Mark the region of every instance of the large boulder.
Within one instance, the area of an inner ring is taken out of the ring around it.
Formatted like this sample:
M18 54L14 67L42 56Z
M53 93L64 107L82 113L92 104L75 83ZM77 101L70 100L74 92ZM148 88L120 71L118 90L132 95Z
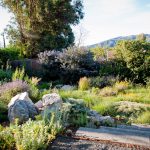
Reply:
M27 92L26 92L19 94L14 97L13 97L8 105L8 117L10 122L14 122L16 118L17 120L18 118L19 123L21 123L25 122L30 118L34 119L37 114L38 116L38 111L31 99L29 97Z

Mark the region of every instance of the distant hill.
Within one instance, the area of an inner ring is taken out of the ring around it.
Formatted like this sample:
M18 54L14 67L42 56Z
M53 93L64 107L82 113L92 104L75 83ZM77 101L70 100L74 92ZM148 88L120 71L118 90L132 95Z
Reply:
M101 47L105 47L106 48L110 47L114 47L118 41L123 40L135 40L137 35L131 35L129 36L122 36L110 39L99 43L87 46L89 48L94 48L98 46ZM145 34L147 41L149 41L150 43L150 34Z

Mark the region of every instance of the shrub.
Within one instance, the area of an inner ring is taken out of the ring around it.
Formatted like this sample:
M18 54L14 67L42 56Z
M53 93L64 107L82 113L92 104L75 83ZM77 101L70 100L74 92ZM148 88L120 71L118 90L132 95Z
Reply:
M24 79L27 83L29 86L29 94L32 100L35 102L41 98L39 98L40 96L40 92L38 88L38 85L41 79L36 77L32 77L30 78L26 75Z
M17 125L12 127L12 129L14 133L14 137L16 144L16 146L17 150L26 150L30 149L33 150L42 149L46 149L47 146L49 141L48 139L50 135L48 133L48 126L45 125L44 121L33 121L29 120L29 121L22 125L23 126L19 126Z
M112 102L102 102L98 104L93 107L94 111L95 110L102 115L106 116L105 115L115 116L114 113L115 115L114 110L112 107L113 102L112 104Z
M38 58L41 64L42 64L46 71L45 72L44 78L47 80L55 80L59 78L60 74L60 65L59 54L62 52L56 51L52 50L54 51L45 51L38 54Z
M111 96L116 95L118 91L115 89L111 87L106 87L100 90L100 95L103 96Z
M143 40L133 40L135 41L125 40L127 41L122 41L118 42L117 46L115 48L117 52L117 56L118 58L126 63L127 68L131 70L132 74L133 75L129 78L134 77L132 78L135 83L144 83L146 78L149 77L150 77L150 43Z
M15 48L0 48L0 60L2 63L2 65L6 65L8 60L11 61L16 60L22 58L20 54L20 50Z
M107 86L113 86L114 85L117 80L118 82L118 78L117 77L109 76L104 76L100 77L102 76L96 76L98 77L94 77L90 78L89 82L90 80L90 86L93 87L103 88Z
M61 67L63 72L62 71L63 76L61 77L66 77L61 79L65 81L66 82L70 82L74 83L78 81L79 81L80 77L87 76L92 76L97 74L98 72L97 73L98 66L96 62L95 62L93 57L93 53L92 53L88 50L84 48L71 47L65 50L59 55L59 59L61 63Z
M87 109L86 109L84 101L79 99L67 98L69 99L65 99L67 100L65 101L67 105L68 103L71 105L69 105L67 113L68 113L68 116L67 120L70 126L71 125L77 127L81 126L85 126L87 123ZM66 108L65 112L67 110Z
M138 117L135 121L136 123L145 124L149 124L150 126L150 111L145 111L147 112L144 112L140 115Z
M0 100L6 104L8 104L11 98L21 92L29 91L29 86L26 82L18 80L15 81L6 83L0 86Z
M98 88L92 87L91 91L93 95L94 94L99 94L100 89Z
M36 117L40 119L39 120L33 121L30 120L25 123L21 125L18 125L16 119L16 124L12 125L9 127L3 130L4 129L0 128L0 149L5 150L10 150L14 149L21 150L27 150L31 149L32 150L36 150L40 149L42 150L46 149L48 145L55 137L57 133L61 131L62 126L61 125L61 121L59 116L59 119L57 114L56 116L53 112L51 119L48 122L44 122L46 121L40 118L42 117Z
M12 77L12 70L10 69L0 69L0 81L9 81Z
M12 78L13 81L20 80L24 81L28 84L29 88L29 89L28 91L30 96L33 101L37 101L39 99L40 93L38 88L38 84L41 80L41 78L33 77L29 78L29 76L25 74L25 69L23 68L16 68L15 72L13 73Z
M114 60L107 61L103 61L99 62L100 64L99 74L101 77L104 76L108 76L119 77L121 80L127 78L131 78L131 73L130 69L127 68L126 64L123 60L113 59Z
M130 85L129 82L125 81L120 81L119 83L119 81L115 83L114 87L118 92L123 91L129 88Z
M20 69L22 68L16 68L16 69L12 76L12 80L14 81L19 80L23 80L25 76L25 69L24 68Z
M15 148L15 140L14 139L12 130L10 128L6 128L1 131L0 132L0 149L3 150L11 150Z
M93 56L91 52L83 48L71 47L61 52L55 51L47 51L43 52L38 55L39 61L42 63L46 70L46 76L48 80L53 79L53 80L60 79L65 83L74 83L78 81L79 81L80 77L87 76L89 76L97 74L97 67L96 63L93 58Z
M86 77L82 77L84 78L80 78L79 83L79 89L81 90L85 90L89 89L89 79Z
M133 122L141 113L145 112L148 108L146 105L134 102L123 101L121 102L117 102L112 105L114 106L112 106L116 113L116 115L119 115L121 119L122 117L127 121Z

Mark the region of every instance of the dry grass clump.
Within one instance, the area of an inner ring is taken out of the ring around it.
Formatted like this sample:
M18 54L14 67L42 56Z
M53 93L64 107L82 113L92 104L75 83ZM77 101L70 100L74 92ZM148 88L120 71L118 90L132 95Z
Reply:
M84 78L80 78L79 83L79 89L83 91L86 90L90 89L89 88L89 79L86 77L82 77Z
M117 90L111 87L106 87L100 90L100 95L103 96L113 96L117 94L119 92Z

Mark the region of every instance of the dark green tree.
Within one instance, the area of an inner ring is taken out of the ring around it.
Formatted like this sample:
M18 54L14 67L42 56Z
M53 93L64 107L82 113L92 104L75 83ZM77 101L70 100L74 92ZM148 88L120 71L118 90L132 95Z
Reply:
M74 35L71 28L71 25L75 25L79 23L80 19L84 18L83 17L83 13L82 11L83 9L82 0L0 0L1 4L2 5L7 8L14 14L17 24L18 30L20 34L20 38L21 43L25 48L25 55L30 56L35 56L39 51L43 51L46 49L50 50L55 49L61 50L62 49L74 44Z

